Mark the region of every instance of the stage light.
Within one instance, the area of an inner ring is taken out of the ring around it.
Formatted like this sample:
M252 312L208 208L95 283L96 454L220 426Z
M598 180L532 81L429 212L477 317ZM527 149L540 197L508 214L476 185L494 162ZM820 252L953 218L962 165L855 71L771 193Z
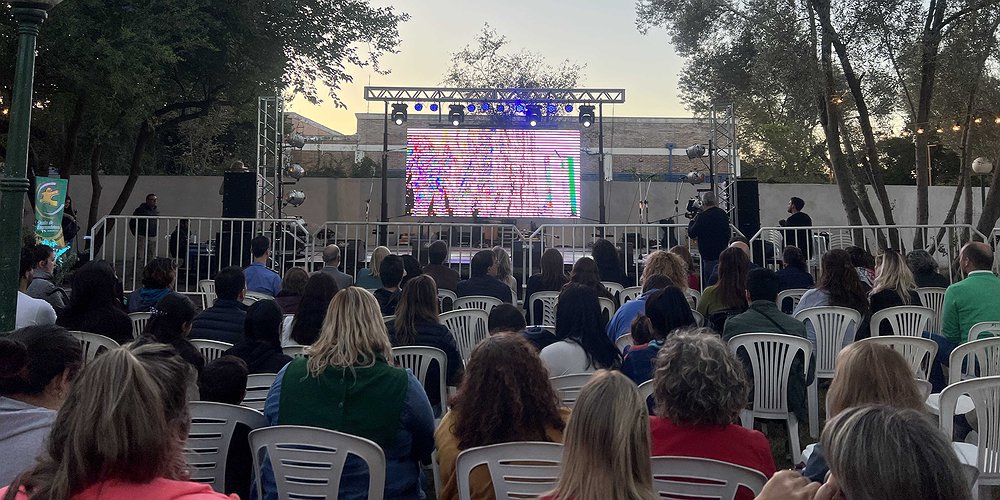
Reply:
M407 110L407 104L402 103L392 104L391 120L397 125L401 125L406 122L408 117Z
M565 109L565 112L570 113L572 112L574 108L573 105L569 104L567 104L564 109Z
M579 123L585 127L590 127L595 120L594 107L593 105L581 105L579 108Z
M480 109L485 112L489 112L491 109L491 107L490 103L486 102L485 102L481 104Z
M516 103L514 108L516 113L522 113L526 112L526 109L524 105L520 103Z
M439 108L438 104L434 103L436 104L431 104L429 108L431 112L437 112Z
M300 164L296 163L294 164L290 164L285 170L285 176L289 177L296 180L300 180L305 174L305 169Z
M916 133L919 135L921 135L925 133L925 128L923 127L917 127L916 129Z
M476 108L477 107L473 104L469 104L467 107L469 113L475 112Z
M422 111L423 107L423 104L421 103L416 103L414 106L415 111Z
M504 112L505 108L506 107L502 104L498 104L496 110L497 108L497 112L502 113Z
M529 126L534 127L538 125L541 121L541 106L537 105L530 105L526 107L526 120Z
M465 107L460 104L453 104L449 106L448 120L453 125L457 127L463 123L465 115Z
M558 108L557 106L553 104L549 104L547 107L547 113L550 114L554 114L558 112Z
M706 148L701 144L688 147L685 151L686 154L689 159L693 159L703 157L706 152Z
M303 204L306 198L305 193L299 190L294 190L285 195L285 202L290 205L297 207Z
M693 171L688 173L685 177L685 181L693 185L701 184L705 179L705 175L701 172L697 171Z
M978 116L974 118L974 123L979 124L983 123L983 118Z

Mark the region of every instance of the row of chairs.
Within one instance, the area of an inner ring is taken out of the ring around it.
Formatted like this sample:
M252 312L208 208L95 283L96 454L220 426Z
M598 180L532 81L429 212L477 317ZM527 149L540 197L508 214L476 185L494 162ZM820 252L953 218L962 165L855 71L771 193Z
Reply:
M76 331L69 332L80 341L83 349L85 363L94 359L98 354L108 350L120 347L119 343L109 337L88 332ZM208 362L215 360L234 345L229 343L204 339L192 339L191 342ZM292 345L282 348L285 354L294 358L304 356L304 346L298 345Z
M942 332L942 315L944 299L946 289L938 287L923 287L915 289L922 303L921 316L927 320L923 325L926 330L937 333ZM776 302L782 310L789 310L784 307L786 303L790 303L792 309L797 306L803 294L807 292L807 289L790 289L779 292ZM885 318L891 313L887 313L876 321L875 314L870 324L876 329L881 320Z

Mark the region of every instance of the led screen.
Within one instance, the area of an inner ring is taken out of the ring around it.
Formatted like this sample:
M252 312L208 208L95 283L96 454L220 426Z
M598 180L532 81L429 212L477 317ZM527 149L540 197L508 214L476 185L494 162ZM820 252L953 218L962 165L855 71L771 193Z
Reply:
M413 216L496 217L534 217L571 218L580 217L580 134L577 130L443 129L408 129L406 163L406 213Z

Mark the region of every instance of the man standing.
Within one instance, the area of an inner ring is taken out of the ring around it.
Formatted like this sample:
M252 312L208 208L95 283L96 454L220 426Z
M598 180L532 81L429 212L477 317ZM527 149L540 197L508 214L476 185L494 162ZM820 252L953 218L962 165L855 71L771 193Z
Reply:
M244 272L246 283L246 289L251 292L263 293L275 297L281 288L281 280L278 274L267 266L267 262L272 254L270 248L270 241L266 236L258 235L251 240L251 250L253 258L251 265L245 268Z
M717 199L714 192L705 192L702 196L702 206L700 211L689 224L688 231L689 236L698 240L698 249L701 256L701 283L708 283L711 271L718 263L720 253L726 248L731 234L728 214L722 209L717 206Z
M459 273L445 264L448 258L449 250L447 243L442 240L437 240L430 244L428 248L428 258L429 264L423 268L423 273L432 277L435 281L438 288L452 291L456 291L458 283L460 279Z
M469 279L459 282L456 288L458 297L475 296L489 296L494 297L506 303L512 303L512 292L510 287L496 278L497 266L495 255L491 250L483 250L476 253L473 257L470 265L471 275Z
M138 243L137 248L137 259L141 257L142 261L144 262L156 257L156 242L158 223L155 219L147 219L143 218L130 220L130 230L137 238ZM145 202L139 205L133 212L132 216L147 217L155 217L159 216L156 194L151 193L146 196Z
M801 211L805 206L804 200L798 197L791 197L786 211L791 214L787 219L779 221L779 225L783 227L809 227L813 226L811 218L808 215ZM786 230L784 236L785 245L796 246L801 250L807 260L811 254L810 250L811 244L811 235L809 230L804 229L802 230Z
M354 278L338 269L342 261L341 250L336 244L330 244L325 247L323 251L323 256L324 266L320 271L331 275L337 283L339 289L344 289L354 285Z

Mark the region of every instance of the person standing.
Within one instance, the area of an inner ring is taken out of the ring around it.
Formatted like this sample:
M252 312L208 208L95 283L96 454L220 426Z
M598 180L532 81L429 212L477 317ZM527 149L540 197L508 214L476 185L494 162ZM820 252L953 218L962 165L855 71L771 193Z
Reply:
M791 197L786 211L791 214L788 218L779 221L779 225L783 227L810 227L813 225L810 216L801 211L804 207L805 203L803 199L795 196ZM807 258L811 255L810 248L811 232L804 229L802 230L786 230L783 237L786 245L794 246L798 247Z
M705 192L702 196L702 204L701 211L689 222L688 231L689 236L698 240L698 249L701 256L701 263L702 283L708 283L712 269L718 264L720 254L728 245L731 231L727 212L717 206L717 198L714 192Z
M132 219L129 224L131 232L136 236L138 243L136 251L138 259L141 255L143 262L156 255L157 248L156 241L158 225L158 221L144 218L139 219ZM156 194L151 193L146 196L145 202L139 205L133 212L132 216L143 217L159 217L159 213L157 203L158 199Z
M342 258L342 253L340 247L334 244L326 246L323 251L323 256L324 266L320 271L329 274L333 277L337 284L339 289L345 289L354 285L354 279L352 276L340 271L339 268Z

